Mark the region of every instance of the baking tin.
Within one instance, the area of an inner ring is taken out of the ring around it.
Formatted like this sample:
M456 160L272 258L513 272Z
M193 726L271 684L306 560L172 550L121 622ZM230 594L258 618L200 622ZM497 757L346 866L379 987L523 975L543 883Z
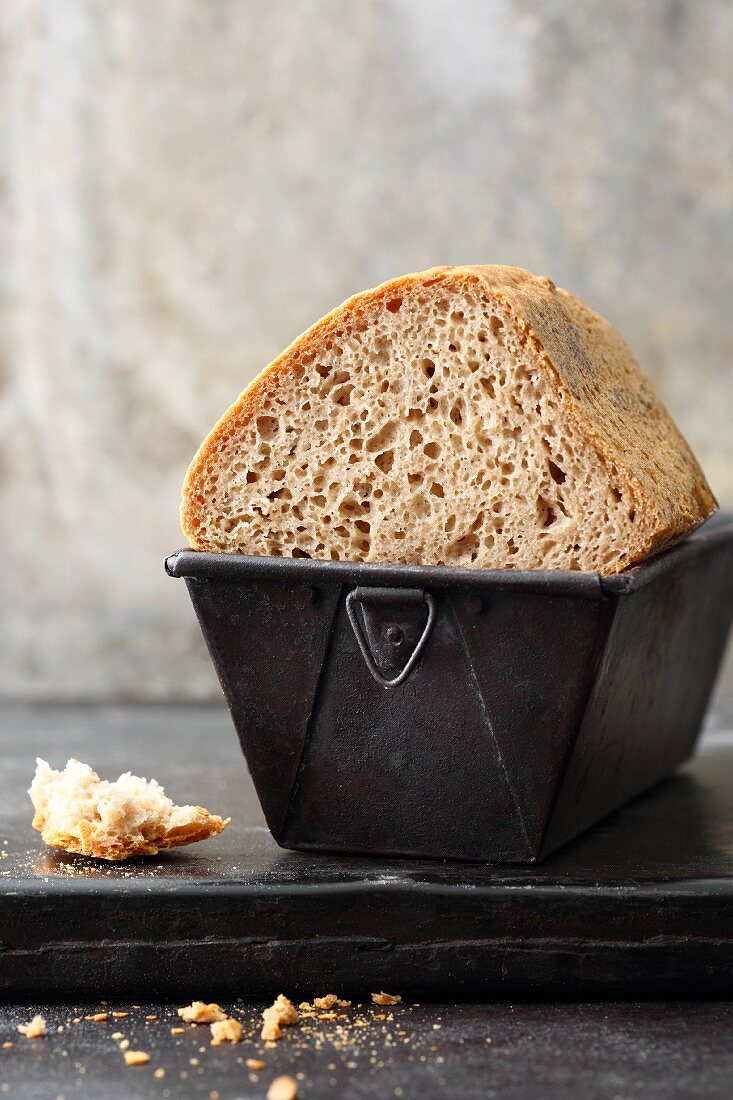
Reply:
M667 775L693 751L733 615L733 518L718 516L669 552L617 576L557 571L493 571L240 556L181 550L165 561L169 575L184 578L221 683L269 827L279 845L292 849L529 863L538 860Z

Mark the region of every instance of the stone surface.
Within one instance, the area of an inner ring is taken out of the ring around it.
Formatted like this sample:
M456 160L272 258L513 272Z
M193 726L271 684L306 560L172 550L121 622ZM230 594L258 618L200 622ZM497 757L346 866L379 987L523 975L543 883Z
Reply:
M187 1026L180 1037L170 1033L180 1022L174 1004L113 1002L108 1010L128 1011L126 1018L97 1022L84 1018L104 1010L97 999L98 990L83 1004L4 1004L0 1010L0 1042L14 1045L0 1051L0 1087L7 1085L8 1096L32 1100L66 1097L76 1100L230 1100L262 1100L272 1079L285 1073L297 1079L300 1100L380 1100L396 1098L430 1100L594 1100L729 1100L733 1075L730 1033L733 1022L732 1003L701 1002L424 1004L382 1009L364 1004L347 1009L348 1024L321 1022L287 1028L283 1039L268 1050L258 1039L263 1003L226 1002L224 1007L245 1025L242 1043L211 1048L209 1028ZM50 1033L43 1039L27 1041L15 1029L40 1009L47 1021ZM150 1064L129 1069L112 1035L119 1033L129 1039L131 1049L150 1053ZM245 1064L249 1058L264 1062L264 1068L252 1073ZM363 1027L347 1026L353 1019L367 1022Z
M133 0L117 6L101 0L16 0L0 9L0 362L3 647L0 694L24 697L210 698L219 692L185 595L162 575L162 557L182 542L176 515L180 480L199 441L247 381L300 330L348 294L396 274L442 262L493 261L524 264L577 292L617 324L686 432L722 501L733 504L733 334L729 321L733 268L733 75L733 8L724 0L634 3L504 0L376 0L368 4L239 0Z

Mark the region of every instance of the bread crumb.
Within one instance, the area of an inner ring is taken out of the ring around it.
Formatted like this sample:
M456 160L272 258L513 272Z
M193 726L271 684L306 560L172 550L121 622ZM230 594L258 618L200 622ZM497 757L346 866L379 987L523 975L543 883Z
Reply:
M146 1064L150 1061L150 1055L142 1051L133 1051L127 1050L124 1054L125 1063L129 1066L134 1066Z
M230 823L198 806L176 806L157 782L125 773L115 782L102 781L90 766L72 758L60 772L38 757L36 771L29 793L35 812L32 824L50 846L83 855L114 861L141 855L155 855L162 849L183 845L218 835Z
M216 1046L220 1045L224 1042L238 1043L241 1039L242 1027L239 1021L233 1018L229 1017L224 1020L213 1022L210 1027L212 1038L211 1045Z
M332 1012L322 1012L318 1014L318 1019L321 1021L333 1021L337 1019L337 1013L330 1011Z
M112 1014L113 1018L118 1019L125 1018L129 1016L129 1011L113 1011Z
M119 1040L123 1038L123 1033L122 1033L118 1031L113 1033L112 1033L111 1037L115 1040Z
M280 1076L272 1081L268 1089L266 1096L266 1100L297 1100L298 1088L296 1081L292 1077L286 1076Z
M145 1019L147 1020L145 1021L154 1021L158 1019L157 1015L146 1015Z
M154 1070L154 1077L159 1079L164 1078L166 1074L166 1070L162 1067Z
M383 992L373 993L372 992L371 997L373 1003L381 1006L388 1005L393 1005L401 1003L402 999L400 995L393 995Z
M302 1011L310 1011L313 1007L308 1001L303 1001L298 1005L298 1009Z
M276 1041L282 1037L282 1027L294 1025L298 1020L298 1012L288 998L281 993L271 1006L262 1013L263 1024L261 1036L264 1041Z
M12 1048L14 1044L13 1043L12 1041L7 1041L2 1044L3 1048L4 1049L8 1049Z
M201 1001L195 1001L189 1006L178 1009L178 1014L185 1022L209 1024L226 1019L226 1014L219 1004L213 1003L207 1004Z
M29 1023L18 1025L17 1030L28 1039L34 1039L46 1036L46 1022L43 1016L39 1015L35 1015Z
M318 997L314 998L313 1005L316 1009L330 1010L338 1001L336 994L328 994L323 997Z
M246 1061L246 1065L249 1069L254 1070L261 1070L265 1068L266 1064L263 1060L259 1059L249 1058Z
M123 1051L129 1050L130 1042L128 1039L122 1039L119 1044L119 1049Z
M171 1027L171 1035L180 1035L185 1033L185 1029L182 1027Z
M94 1014L85 1016L85 1019L90 1021L97 1022L105 1022L108 1018L108 1013L104 1012Z

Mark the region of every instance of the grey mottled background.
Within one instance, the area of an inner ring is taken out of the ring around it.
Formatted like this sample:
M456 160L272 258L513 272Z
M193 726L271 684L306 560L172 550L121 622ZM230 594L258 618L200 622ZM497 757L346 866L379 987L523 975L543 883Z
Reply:
M403 272L445 262L494 261L525 265L572 289L616 322L688 435L722 501L733 506L733 218L733 5L725 0L352 0L125 0L8 0L0 6L0 319L1 395L0 694L19 698L207 698L219 694L182 585L165 579L161 559L182 542L177 520L178 488L188 461L212 423L258 369L321 313L358 289Z

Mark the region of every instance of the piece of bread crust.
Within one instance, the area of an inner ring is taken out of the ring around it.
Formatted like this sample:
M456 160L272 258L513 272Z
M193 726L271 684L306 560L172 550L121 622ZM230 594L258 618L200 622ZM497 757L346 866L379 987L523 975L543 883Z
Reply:
M191 463L183 487L180 523L193 548L223 552L503 568L557 568L616 573L674 544L715 510L717 504L694 456L613 326L572 295L522 269L502 266L440 267L399 278L351 298L300 336L252 382L209 434ZM441 432L441 442L410 457L407 439L430 439L429 424Z
M35 811L32 824L48 845L68 851L111 861L118 861L141 855L155 855L162 849L189 844L218 835L230 823L199 806L176 806L157 782L125 773L115 782L104 781L86 764L70 758L62 772L52 769L47 762L39 758L35 775L29 792Z

